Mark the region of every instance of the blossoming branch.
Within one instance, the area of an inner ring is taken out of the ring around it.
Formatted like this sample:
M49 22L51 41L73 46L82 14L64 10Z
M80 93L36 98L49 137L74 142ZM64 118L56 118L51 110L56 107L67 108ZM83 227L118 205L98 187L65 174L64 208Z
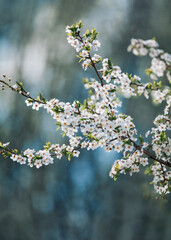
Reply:
M47 143L43 150L27 149L21 153L16 149L10 149L9 143L0 143L0 153L5 157L9 157L13 160L21 164L27 164L31 167L35 166L39 168L44 165L52 164L56 156L59 160L63 155L67 155L69 161L73 156L78 157L82 148L94 150L99 147L104 148L106 152L114 151L123 153L121 159L115 160L109 175L116 180L120 174L132 174L139 171L144 167L146 168L145 173L152 174L153 178L152 183L157 193L162 194L168 194L171 190L171 161L170 157L171 153L171 140L168 136L168 132L171 128L170 108L171 104L171 91L169 85L171 82L171 55L158 48L158 44L155 39L150 40L132 39L127 51L132 51L134 55L143 56L148 55L152 58L151 67L145 71L153 81L144 84L139 76L123 73L119 66L113 65L110 59L104 58L96 53L101 45L97 38L98 34L97 29L88 30L81 36L82 21L71 26L67 26L66 29L68 43L75 48L79 61L85 71L90 67L96 72L97 79L92 78L83 80L84 86L89 92L89 98L82 103L76 99L73 103L66 102L62 102L57 99L46 100L41 94L36 98L32 97L29 92L24 89L22 83L11 84L11 80L4 75L0 81L2 85L2 91L7 87L25 97L26 105L37 111L43 107L53 118L58 126L62 131L64 136L69 138L68 144L63 145ZM165 106L163 110L163 115L158 115L154 120L154 127L148 130L145 136L138 135L136 127L131 116L125 114L121 112L122 101L120 95L128 97L139 96L143 94L148 100L150 94L155 102L160 103L164 102ZM165 74L169 82L167 87L158 79L164 76ZM101 63L101 68L98 67Z

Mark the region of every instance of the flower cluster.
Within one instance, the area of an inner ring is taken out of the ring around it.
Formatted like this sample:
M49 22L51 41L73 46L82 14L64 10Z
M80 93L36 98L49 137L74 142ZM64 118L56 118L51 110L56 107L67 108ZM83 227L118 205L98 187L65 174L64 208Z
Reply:
M14 161L15 161L21 164L26 164L26 163L31 167L36 166L36 168L39 168L45 165L53 164L53 160L54 160L53 156L56 156L60 160L63 154L70 156L70 155L79 157L79 152L75 150L74 149L72 146L67 146L64 144L61 146L59 146L59 144L52 144L47 143L44 150L40 150L36 152L35 151L34 149L29 149L25 150L23 154L11 153L11 154L10 158Z
M150 40L132 39L131 38L131 43L128 47L128 51L132 51L134 55L144 56L148 54L152 58L151 65L151 66L148 70L147 68L147 72L153 80L158 80L158 78L164 76L165 72L169 82L171 82L171 54L166 53L162 50L157 48L159 47L159 45L154 39Z
M154 164L151 168L151 171L154 177L153 181L152 182L157 193L161 194L165 194L163 195L170 193L170 186L169 182L171 177L171 171L168 171L166 168L166 167L159 163Z
M27 164L31 167L35 166L39 168L44 165L52 164L55 156L60 160L64 154L70 160L72 156L78 157L82 148L89 150L94 150L99 147L104 148L106 152L115 151L123 154L122 158L115 161L109 174L112 178L117 179L119 175L127 173L132 174L140 171L142 167L147 167L146 172L150 173L154 175L153 183L156 191L161 194L166 194L170 192L171 170L170 172L171 164L170 158L171 152L171 139L167 136L167 132L171 129L171 122L169 114L171 103L171 91L169 87L162 86L162 82L155 81L144 84L139 76L133 76L123 72L119 66L113 65L110 59L106 58L104 59L96 53L101 45L97 38L98 34L95 29L88 30L81 36L80 32L83 25L81 21L73 25L65 27L68 35L68 41L78 54L77 56L82 64L83 69L86 70L92 66L97 76L98 80L92 78L83 80L85 88L89 91L89 98L85 99L83 103L77 100L72 103L66 102L66 103L56 99L45 100L41 94L36 98L31 97L29 92L25 91L21 82L11 86L11 81L6 81L6 76L0 81L3 85L8 87L27 98L25 103L33 109L38 111L40 108L44 108L53 118L58 126L62 131L62 135L69 138L68 145L64 144L63 145L47 143L42 150L37 151L29 148L22 153L15 149L11 150L7 144L0 143L0 153L7 157L22 164ZM159 103L166 102L163 115L157 116L154 121L154 127L147 131L145 138L139 136L132 118L128 115L122 113L120 108L122 104L120 96L121 92L125 97L138 96L142 94L147 98L151 95L154 102ZM146 56L148 53L152 59L151 67L147 72L151 78L156 79L166 74L169 80L171 65L170 55L159 49L158 44L155 40L148 40L132 39L127 51L131 51L136 55ZM97 68L101 63L101 68Z

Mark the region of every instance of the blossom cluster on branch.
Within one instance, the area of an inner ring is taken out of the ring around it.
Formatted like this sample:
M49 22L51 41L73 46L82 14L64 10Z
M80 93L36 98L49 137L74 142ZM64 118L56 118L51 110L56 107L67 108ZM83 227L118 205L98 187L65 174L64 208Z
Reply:
M132 51L134 55L144 56L148 54L152 58L151 67L145 71L153 81L144 84L139 76L123 73L119 66L113 65L110 59L104 58L96 53L101 45L97 38L98 33L94 27L91 31L87 30L82 36L80 32L83 25L81 21L73 25L66 27L67 39L71 46L75 48L78 57L85 72L89 67L93 68L97 76L97 81L95 78L87 79L83 79L84 85L89 93L89 97L82 103L76 99L73 103L66 102L62 102L57 99L46 100L40 93L37 98L33 98L23 87L22 83L11 84L11 79L6 79L5 74L0 81L2 84L2 90L6 86L12 90L17 92L27 98L25 101L26 105L37 111L43 107L53 118L64 136L69 137L69 143L63 145L47 143L42 150L37 151L28 148L24 152L20 152L16 149L9 149L9 143L0 143L0 153L5 157L9 157L13 160L21 164L27 164L31 167L35 166L39 168L44 165L52 164L56 156L59 160L63 155L67 155L69 160L73 157L78 157L82 148L94 150L99 147L104 148L106 152L114 151L122 153L122 158L114 161L109 175L116 180L120 174L132 174L141 170L141 168L146 167L145 172L154 175L152 183L157 193L162 194L168 194L171 190L171 162L170 158L171 152L171 138L167 135L171 127L170 109L171 103L171 91L169 86L163 85L159 78L166 75L170 84L171 80L171 55L158 48L158 44L155 39L150 40L132 39L127 51ZM145 136L138 135L136 127L131 116L125 114L121 112L122 101L121 100L121 94L126 97L139 96L143 94L148 100L150 94L155 102L165 104L163 115L158 115L154 120L154 127L148 130Z

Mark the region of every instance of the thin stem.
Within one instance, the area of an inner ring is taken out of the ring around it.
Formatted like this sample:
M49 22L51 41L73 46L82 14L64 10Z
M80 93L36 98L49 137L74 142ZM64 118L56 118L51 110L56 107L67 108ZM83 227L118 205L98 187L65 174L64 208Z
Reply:
M35 102L42 103L40 104L45 104L45 102L38 100L30 96L30 94L27 94L26 90L22 88L20 92L19 89L16 89L14 88L9 84L3 80L0 79L0 82L5 85L7 86L13 91L17 92L21 95L34 101Z
M100 79L101 85L101 86L105 85L103 83L102 76L101 78L94 63L90 54L90 52L88 58L90 59L92 67L93 67L99 79ZM84 47L85 46L83 40L83 36L82 38L78 32L78 36L77 38L82 44L83 42Z
M102 79L99 74L95 65L91 57L90 52L89 55L89 59L91 60L91 64L95 71L99 79L100 79L101 85L102 87L104 85Z
M162 164L171 168L171 163L169 162L165 162L164 160L156 158L156 157L147 150L143 149L144 154L145 154L150 158ZM141 146L140 146L134 142L134 141L129 138L130 140L133 144L136 149L141 150L142 149Z

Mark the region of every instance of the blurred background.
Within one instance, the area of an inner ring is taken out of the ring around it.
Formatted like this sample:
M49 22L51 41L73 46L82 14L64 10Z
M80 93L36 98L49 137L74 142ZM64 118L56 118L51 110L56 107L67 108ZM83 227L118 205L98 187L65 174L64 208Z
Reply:
M0 240L32 240L36 239L47 240L106 240L110 239L121 240L171 240L171 198L157 200L152 186L148 185L152 178L143 175L143 169L141 174L136 174L132 177L122 176L115 183L108 174L115 159L120 157L113 153L106 153L102 150L93 151L82 151L81 156L69 162L64 158L55 161L54 165L43 167L38 170L14 163L9 159L0 158ZM102 56L111 58L113 63L122 67L123 71L139 75L147 82L144 69L149 67L150 61L148 57L139 58L127 53L127 47L132 37L145 39L156 38L162 48L169 52L169 48L171 44L171 17L170 13L171 5L171 0L104 0L36 0L0 0L0 75L4 74L16 81L23 81L26 88L35 98L40 91L47 99L55 97L63 101L83 100L87 95L82 83L82 78L95 76L92 70L84 72L75 56L75 50L67 43L65 29L65 25L70 25L81 19L85 25L85 29L95 27L100 33L99 38L102 45L99 52ZM29 147L37 150L49 141L53 143L61 143L65 141L56 131L56 127L53 120L43 110L33 111L24 104L25 98L7 90L0 93L0 142L11 142L11 146L23 150ZM148 101L143 97L124 100L123 110L135 118L136 125L142 134L152 125L152 121L157 114L162 113L162 109Z

